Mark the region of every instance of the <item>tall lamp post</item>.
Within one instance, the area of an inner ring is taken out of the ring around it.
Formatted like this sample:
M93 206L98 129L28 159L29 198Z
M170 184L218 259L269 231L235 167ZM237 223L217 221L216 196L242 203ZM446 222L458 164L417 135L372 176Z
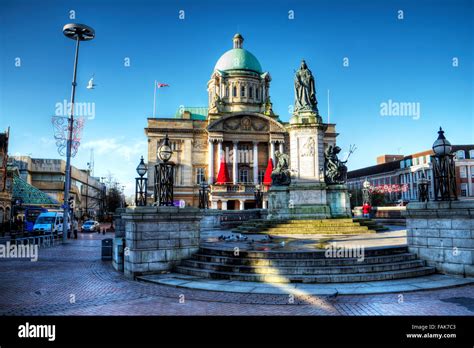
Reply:
M168 160L171 159L173 152L170 146L168 135L167 133L157 152L157 158L162 161L155 165L154 188L154 199L158 204L160 206L173 206L173 195L174 173L174 163Z
M147 167L142 156L139 164L136 169L137 173L138 173L139 177L136 178L136 183L135 202L136 206L146 206L147 196L147 185L148 179L143 177L147 172Z
M432 147L434 153L431 157L433 172L434 194L434 200L436 201L440 200L447 201L457 200L457 193L455 169L454 155L451 154L452 147L450 142L445 138L443 129L440 127L437 140L434 143Z
M255 184L254 198L255 196L255 208L259 209L262 208L263 197L263 193L261 189L261 185L257 184L256 186Z
M199 193L199 208L202 209L209 209L209 202L208 198L209 190L209 186L206 182L205 178L204 177L200 184Z
M366 178L362 185L363 186L362 190L362 194L363 204L368 203L370 206L371 204L371 198L372 200L371 193L371 187L370 183Z
M65 183L64 190L64 206L63 204L64 212L63 235L63 242L66 242L67 236L69 210L68 202L71 183L71 167L70 169L71 156L72 138L74 123L74 106L76 85L77 66L78 62L79 46L81 41L87 41L92 40L95 36L95 31L91 27L81 24L72 23L64 25L63 29L63 34L68 38L75 40L76 44L73 75L72 86L70 109L70 114L68 120L68 131L66 153Z

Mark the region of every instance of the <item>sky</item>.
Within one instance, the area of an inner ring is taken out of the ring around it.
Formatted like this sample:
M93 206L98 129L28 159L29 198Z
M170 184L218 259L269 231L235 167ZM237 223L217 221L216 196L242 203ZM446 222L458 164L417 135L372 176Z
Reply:
M274 110L282 121L288 121L294 100L293 83L294 73L304 58L315 77L319 109L324 121L328 122L328 89L330 106L329 121L337 124L338 144L346 153L352 143L358 148L348 161L349 171L375 164L376 156L384 154L408 154L429 149L436 138L441 125L452 144L474 144L473 66L474 62L473 0L411 0L357 1L353 0L225 1L153 1L135 0L50 1L0 0L0 130L11 127L10 155L28 155L39 158L60 158L53 135L52 115L65 114L58 105L69 102L74 58L74 42L62 35L62 26L72 22L87 24L96 30L96 39L81 43L78 68L76 102L87 103L90 111L86 116L78 153L71 162L75 167L86 168L93 148L95 177L107 176L109 172L125 187L126 194L133 194L135 170L141 156L147 157L147 142L144 129L153 112L153 80L171 85L157 92L157 117L173 117L179 106L207 106L207 84L218 58L232 47L232 37L237 31L244 36L244 47L254 54L272 78L270 92ZM85 87L92 75L97 85L92 91ZM401 114L395 111L399 105L411 106Z

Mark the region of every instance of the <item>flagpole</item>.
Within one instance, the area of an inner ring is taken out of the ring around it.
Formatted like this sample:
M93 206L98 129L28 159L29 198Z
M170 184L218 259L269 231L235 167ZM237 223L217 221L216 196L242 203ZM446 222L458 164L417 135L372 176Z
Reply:
M153 118L155 118L156 114L156 88L157 82L155 79L154 84L154 98L153 113Z

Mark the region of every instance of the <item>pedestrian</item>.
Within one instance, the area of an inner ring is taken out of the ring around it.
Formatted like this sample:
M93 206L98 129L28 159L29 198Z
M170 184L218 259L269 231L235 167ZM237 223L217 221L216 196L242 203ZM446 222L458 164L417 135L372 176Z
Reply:
M77 239L78 231L78 220L76 217L74 220L74 239Z
M362 210L364 219L365 218L370 218L371 206L368 202L365 202L363 205Z

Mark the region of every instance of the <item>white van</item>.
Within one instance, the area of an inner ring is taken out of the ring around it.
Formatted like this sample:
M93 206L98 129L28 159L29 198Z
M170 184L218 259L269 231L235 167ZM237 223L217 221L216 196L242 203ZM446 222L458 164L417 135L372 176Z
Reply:
M40 214L37 218L33 228L33 232L41 234L47 234L52 233L63 234L63 212L46 212ZM70 230L70 220L68 217L68 230Z

